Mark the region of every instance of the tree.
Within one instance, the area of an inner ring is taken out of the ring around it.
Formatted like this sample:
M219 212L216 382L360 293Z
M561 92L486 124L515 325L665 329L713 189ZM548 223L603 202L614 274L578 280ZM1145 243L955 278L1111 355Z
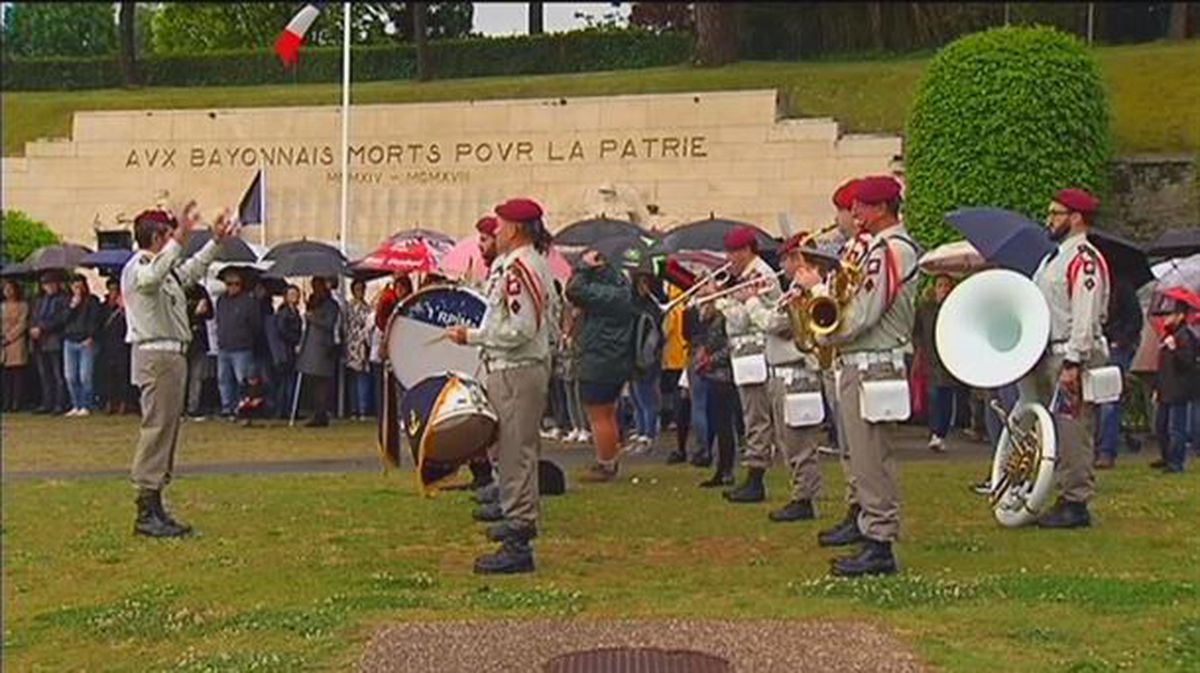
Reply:
M53 3L17 2L5 6L2 40L5 55L20 57L80 57L109 55L116 51L117 41L116 23L112 3Z
M911 108L905 135L905 165L907 181L905 216L909 228L927 249L958 237L944 222L945 213L964 206L993 206L1014 210L1040 220L1053 193L1062 188L1075 185L1103 194L1111 155L1110 110L1100 69L1091 53L1077 37L1052 28L1002 27L963 37L939 51L926 69ZM1048 91L1053 91L1054 104L1046 104Z
M412 17L413 33L415 37L417 65L417 81L426 81L430 79L428 50L427 43L428 38L427 31L427 21L426 2L414 2L412 8L413 12Z
M735 62L738 58L738 37L736 5L732 3L695 3L695 20L697 35L697 63L702 66L717 67Z
M123 0L119 5L118 22L119 26L120 44L119 58L122 74L122 81L124 86L131 87L139 83L139 79L136 67L136 45L135 32L136 4L129 0Z
M1188 3L1184 2L1171 2L1170 7L1167 35L1168 39L1177 40L1182 40L1187 38L1188 17Z
M0 256L6 263L25 260L36 248L59 243L59 237L42 222L34 220L22 211L6 210L2 212L3 235L0 239Z
M544 3L540 2L528 2L528 34L533 35L543 34L544 30Z
M657 33L682 31L694 32L695 26L693 10L690 3L670 2L637 2L632 4L629 21L631 25Z

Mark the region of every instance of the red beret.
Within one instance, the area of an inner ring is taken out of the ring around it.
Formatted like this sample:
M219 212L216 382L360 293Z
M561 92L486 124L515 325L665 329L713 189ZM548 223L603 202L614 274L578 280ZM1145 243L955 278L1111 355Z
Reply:
M543 211L540 205L531 199L521 198L513 198L495 207L494 212L500 217L507 220L517 222L524 222L539 219L543 216Z
M890 202L899 198L901 194L901 187L898 181L890 176L870 176L860 180L856 186L853 196L854 200L869 205L873 205Z
M856 190L861 181L858 179L851 179L840 186L834 193L832 197L832 201L837 208L841 210L850 210L852 206Z
M176 219L166 211L158 209L150 209L142 212L136 216L134 220L136 224L144 222L151 222L176 226Z
M778 255L781 257L785 256L793 251L798 249L803 246L810 235L810 232L801 232L789 237L778 250Z
M732 251L748 247L755 246L757 237L755 229L749 226L739 226L727 232L724 238L724 246L727 251Z
M1055 195L1054 200L1070 210L1085 214L1092 214L1099 208L1099 200L1086 190L1078 188L1069 188L1061 190Z
M478 232L484 234L495 237L498 226L498 222L495 217L485 216L476 223L475 227Z

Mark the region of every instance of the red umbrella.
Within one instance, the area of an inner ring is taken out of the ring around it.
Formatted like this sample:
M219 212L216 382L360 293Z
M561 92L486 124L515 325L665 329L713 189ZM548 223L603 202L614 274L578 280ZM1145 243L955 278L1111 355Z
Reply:
M408 239L387 241L377 249L351 266L356 270L377 271L392 273L401 273L418 272L429 273L438 271L438 262L436 250L421 239Z

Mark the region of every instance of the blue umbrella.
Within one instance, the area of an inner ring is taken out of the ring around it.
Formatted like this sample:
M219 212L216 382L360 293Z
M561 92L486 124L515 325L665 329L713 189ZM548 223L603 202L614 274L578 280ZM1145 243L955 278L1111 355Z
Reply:
M1051 241L1045 228L1022 214L1003 209L990 207L961 208L946 214L945 218L952 225L970 242L989 263L1031 277L1042 259L1055 249L1055 244Z
M133 254L133 250L119 249L102 249L87 255L80 261L80 265L84 266L102 268L123 268L126 263Z

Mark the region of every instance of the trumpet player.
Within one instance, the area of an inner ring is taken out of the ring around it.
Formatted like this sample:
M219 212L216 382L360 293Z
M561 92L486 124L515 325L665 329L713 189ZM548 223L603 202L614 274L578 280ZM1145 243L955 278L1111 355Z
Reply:
M849 463L859 510L857 517L839 528L834 535L819 538L823 545L863 544L858 553L832 560L831 574L842 576L895 573L898 569L892 546L900 531L900 496L896 463L892 447L890 417L885 411L894 394L907 395L905 356L911 349L910 337L914 318L918 249L899 220L900 186L891 176L864 177L854 189L853 217L873 236L862 266L862 274L836 331L817 340L837 348L839 418L849 454ZM796 275L796 283L808 289L820 285L820 275L801 268Z

